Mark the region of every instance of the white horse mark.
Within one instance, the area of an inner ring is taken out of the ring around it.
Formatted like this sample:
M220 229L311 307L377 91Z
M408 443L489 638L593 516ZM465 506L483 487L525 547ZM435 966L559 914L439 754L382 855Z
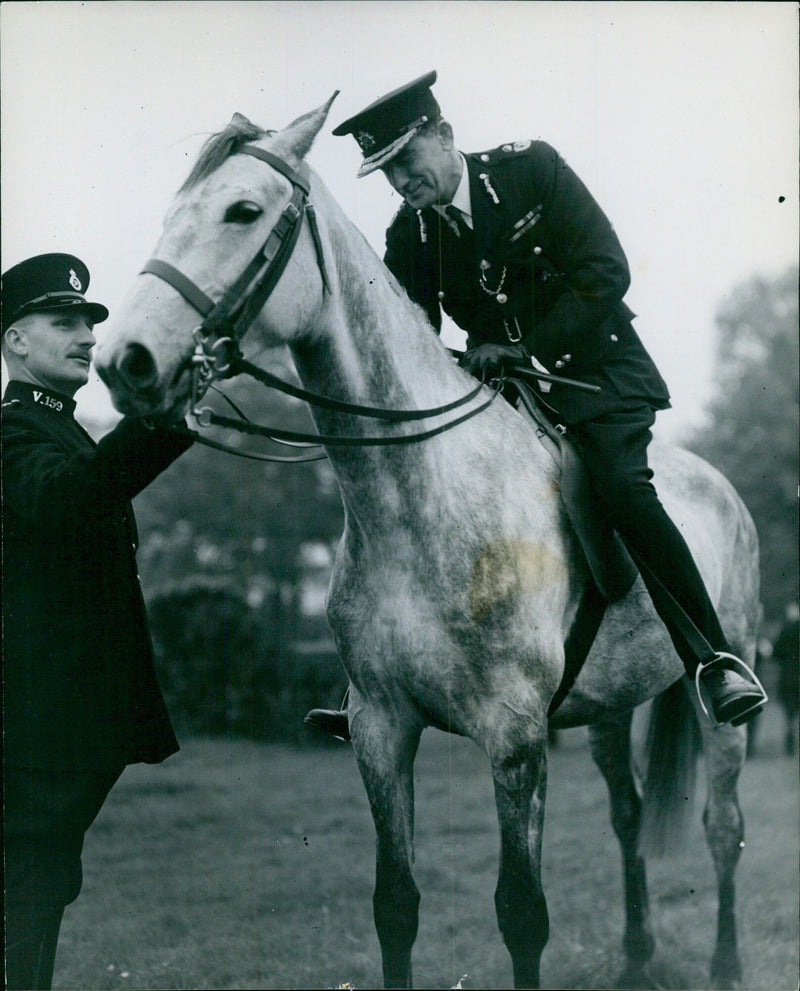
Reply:
M487 544L476 560L473 568L469 591L469 606L471 619L479 623L497 603L525 593L529 594L540 591L559 579L563 573L564 561L548 545L519 538L502 538Z

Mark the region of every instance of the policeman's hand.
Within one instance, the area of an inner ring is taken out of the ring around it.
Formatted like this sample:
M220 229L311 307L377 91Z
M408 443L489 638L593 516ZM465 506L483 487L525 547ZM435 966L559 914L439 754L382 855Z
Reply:
M529 356L523 345L502 345L486 343L466 351L460 360L459 365L477 378L489 378L492 373L497 371L504 365L511 365L523 361L527 364L529 360Z

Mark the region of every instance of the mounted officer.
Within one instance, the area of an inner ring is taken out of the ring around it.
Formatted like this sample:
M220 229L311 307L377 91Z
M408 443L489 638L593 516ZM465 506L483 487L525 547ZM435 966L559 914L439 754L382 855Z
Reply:
M767 697L744 663L731 655L715 611L689 549L658 498L646 456L656 412L670 407L668 388L633 327L634 315L622 300L631 282L627 260L612 226L584 184L553 147L542 141L521 140L479 153L461 152L431 90L437 72L430 72L378 100L333 130L336 135L353 134L364 156L358 178L380 169L405 202L387 229L385 263L439 332L442 309L469 335L460 364L477 377L490 377L507 364L518 363L600 386L598 395L551 383L540 384L540 400L549 415L577 443L608 520L643 567L642 576L691 678L702 661L664 603L671 594L718 657L703 661L700 675L717 723L746 721L762 707ZM346 739L346 714L314 710L306 721Z
M82 882L81 855L85 834L127 763L158 763L179 749L156 678L147 619L135 562L137 535L130 500L191 445L193 437L168 430L165 423L125 418L96 445L74 418L74 393L88 381L96 325L109 317L106 306L86 299L90 273L80 258L53 252L25 260L2 275L2 352L10 376L2 403L3 597L3 732L6 987L10 989L50 988L59 929L65 906L77 898Z

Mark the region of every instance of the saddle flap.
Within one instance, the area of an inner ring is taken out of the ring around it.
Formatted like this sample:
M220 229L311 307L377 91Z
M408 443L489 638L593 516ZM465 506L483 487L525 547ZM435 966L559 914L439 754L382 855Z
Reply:
M571 523L580 542L596 584L608 602L614 602L624 597L630 590L635 581L638 570L617 532L607 522L602 512L597 494L593 490L583 463L574 445L563 437L560 444L561 456L561 495Z
M560 488L563 503L574 531L580 543L596 585L607 602L614 602L624 597L630 590L638 574L638 570L619 536L604 517L598 496L593 489L583 462L575 445L561 432L555 429L539 406L536 395L526 384L515 379L513 384L518 393L522 408L526 410L536 424L538 436L560 469Z

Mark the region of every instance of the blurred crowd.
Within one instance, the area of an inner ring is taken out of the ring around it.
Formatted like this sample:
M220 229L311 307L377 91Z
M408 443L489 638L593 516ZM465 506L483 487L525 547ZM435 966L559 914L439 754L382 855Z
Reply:
M756 667L756 672L767 688L772 699L780 705L784 717L783 740L783 750L786 755L793 756L797 753L798 739L798 716L800 712L800 608L797 602L791 602L786 606L783 624L773 642L765 637L759 640ZM758 716L748 724L748 756L753 756L757 753L759 729L762 717Z

